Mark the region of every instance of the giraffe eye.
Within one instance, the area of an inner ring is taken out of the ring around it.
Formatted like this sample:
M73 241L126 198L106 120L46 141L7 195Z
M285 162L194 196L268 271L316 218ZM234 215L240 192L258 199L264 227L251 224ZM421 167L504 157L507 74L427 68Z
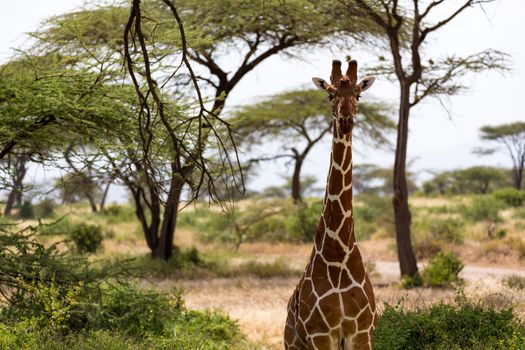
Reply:
M333 95L329 94L328 97L329 101L332 101L335 97Z

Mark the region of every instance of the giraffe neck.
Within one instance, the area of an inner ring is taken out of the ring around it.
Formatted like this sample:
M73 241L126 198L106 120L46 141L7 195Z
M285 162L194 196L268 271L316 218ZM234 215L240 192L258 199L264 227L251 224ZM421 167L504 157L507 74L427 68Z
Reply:
M316 246L317 250L334 250L334 244L327 245L322 243L327 241L328 236L330 241L336 240L341 250L351 249L355 243L352 198L352 139L351 132L346 134L342 134L334 123L333 136L330 164L328 176L320 228L317 232L316 241Z

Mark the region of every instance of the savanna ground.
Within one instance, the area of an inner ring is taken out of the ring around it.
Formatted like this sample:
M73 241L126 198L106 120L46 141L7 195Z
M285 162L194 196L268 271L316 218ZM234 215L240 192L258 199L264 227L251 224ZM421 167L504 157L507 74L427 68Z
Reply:
M149 252L130 206L113 206L104 214L93 214L85 204L56 207L54 218L65 217L41 238L48 244L69 238L60 227L82 222L99 225L103 228L105 237L100 250L90 256L90 260L105 261L117 258L136 259L131 262L144 272L138 283L164 292L180 288L187 308L201 310L219 310L234 319L248 338L264 349L282 349L282 332L286 315L286 304L302 272L311 252L311 242L274 242L246 237L236 251L234 244L203 237L203 230L214 223L206 221L194 226L196 213L203 210L208 214L219 212L201 205L186 208L180 215L174 243L183 252L188 252L195 264L154 261L149 260ZM406 289L400 287L394 240L391 231L392 222L381 221L380 214L361 213L358 209L367 207L367 203L356 203L357 227L367 231L366 235L358 234L359 245L374 286L380 312L384 309L385 304L400 305L404 308L426 307L438 302L453 303L459 293L486 306L502 310L511 306L519 319L525 319L525 211L523 207L502 207L494 217L464 219L459 208L468 208L476 198L464 197L431 198L414 197L411 201L414 218L414 246L422 269L428 259L438 251L454 252L465 265L459 276L465 281L448 287L421 287ZM240 207L253 205L253 199L241 202ZM72 243L60 243L65 250ZM22 225L37 223L29 220ZM368 220L370 225L363 226Z

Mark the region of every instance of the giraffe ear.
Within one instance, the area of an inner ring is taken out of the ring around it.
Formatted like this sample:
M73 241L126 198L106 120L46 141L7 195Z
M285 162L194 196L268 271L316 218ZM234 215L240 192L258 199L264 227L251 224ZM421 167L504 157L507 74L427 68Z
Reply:
M366 78L362 79L358 86L361 90L361 91L365 91L366 90L372 86L375 80L375 77L364 77Z
M329 85L325 80L317 77L313 77L312 80L315 85L319 90L326 91L326 90Z

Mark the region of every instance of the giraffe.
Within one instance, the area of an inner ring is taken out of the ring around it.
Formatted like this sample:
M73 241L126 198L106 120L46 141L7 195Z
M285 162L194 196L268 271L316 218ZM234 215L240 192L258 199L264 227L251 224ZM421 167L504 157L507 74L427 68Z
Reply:
M372 341L376 320L376 306L372 286L364 267L361 255L355 240L352 204L352 130L360 93L368 89L375 82L375 77L367 77L357 84L357 61L350 59L345 76L341 70L341 61L333 60L329 84L321 78L312 78L315 85L327 93L331 103L333 120L333 138L329 171L322 214L318 224L312 254L303 274L288 303L288 313L284 334L285 350L351 350L372 349Z

